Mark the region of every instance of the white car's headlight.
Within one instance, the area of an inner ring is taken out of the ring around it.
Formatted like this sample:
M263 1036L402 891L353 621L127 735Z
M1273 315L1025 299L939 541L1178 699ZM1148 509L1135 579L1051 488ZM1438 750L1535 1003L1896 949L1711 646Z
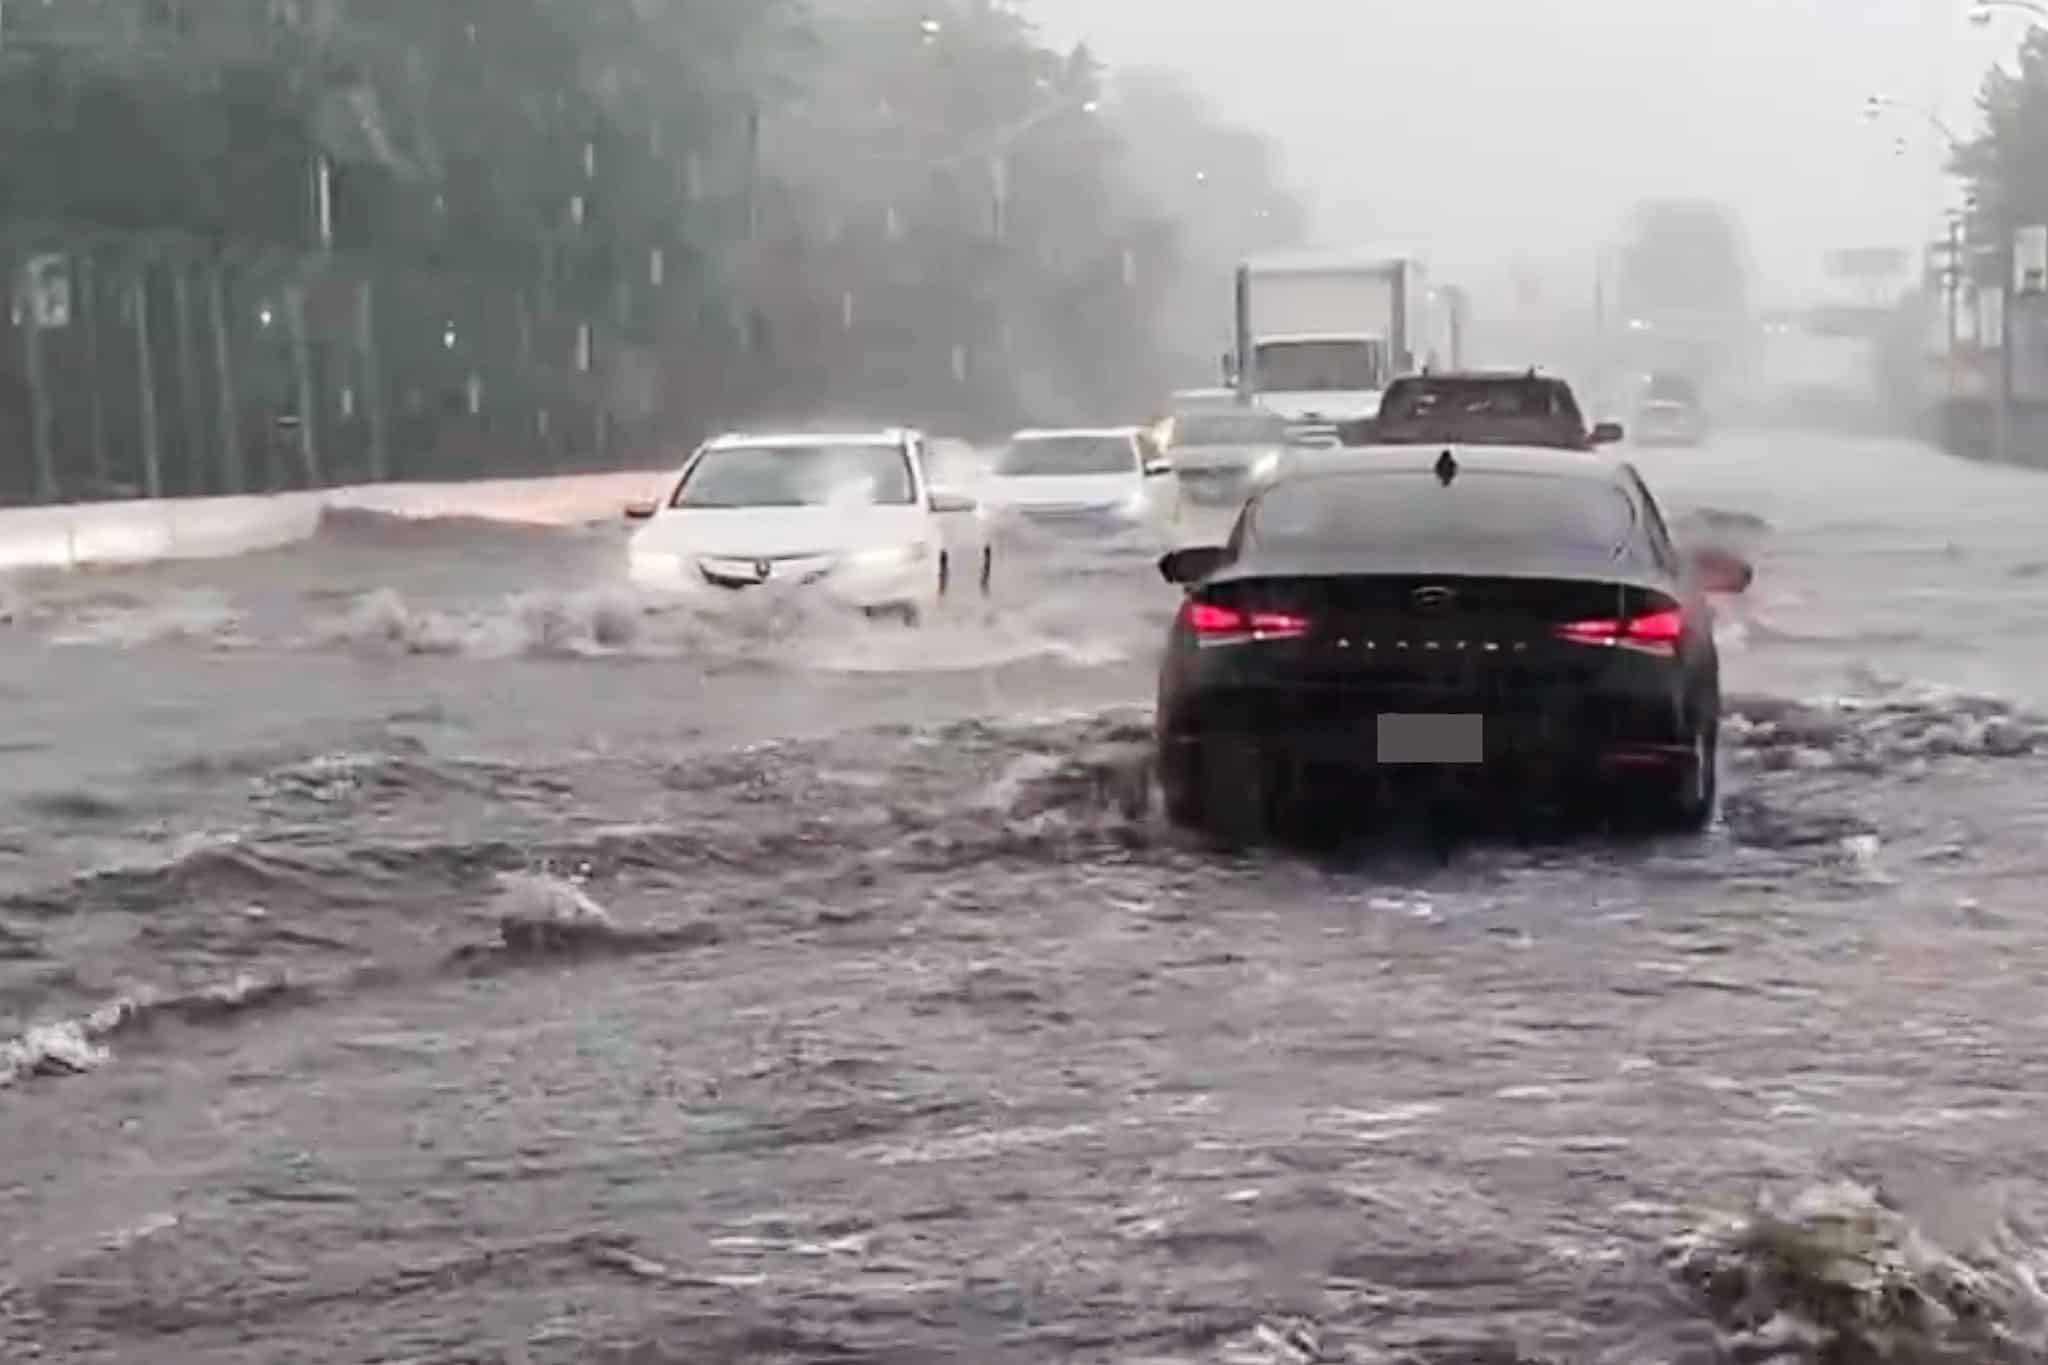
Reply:
M922 562L930 556L931 546L926 542L920 541L904 545L875 548L856 552L848 556L847 561L852 567L868 569L883 569L908 565Z
M1249 480L1255 483L1264 481L1278 472L1282 458L1279 452L1270 452L1262 457L1250 467Z
M628 551L629 568L634 572L658 574L676 572L684 562L684 556L674 553L633 548Z

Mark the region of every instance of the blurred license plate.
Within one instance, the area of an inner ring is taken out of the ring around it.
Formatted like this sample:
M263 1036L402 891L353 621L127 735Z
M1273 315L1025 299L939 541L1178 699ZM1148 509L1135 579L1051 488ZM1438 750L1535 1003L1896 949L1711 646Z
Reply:
M1382 764L1477 764L1483 762L1483 716L1476 714L1381 714L1377 726L1377 761Z

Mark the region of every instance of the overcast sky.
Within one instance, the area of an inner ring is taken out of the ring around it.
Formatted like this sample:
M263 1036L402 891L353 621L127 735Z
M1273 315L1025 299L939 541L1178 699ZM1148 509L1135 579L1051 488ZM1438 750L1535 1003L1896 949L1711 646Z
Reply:
M2017 46L2025 20L2010 11L1987 29L1969 24L1966 0L1195 0L1017 0L1049 38L1088 38L1110 63L1171 65L1196 78L1218 105L1278 140L1326 242L1415 247L1445 277L1496 274L1519 258L1562 271L1586 260L1640 196L1695 192L1723 200L1745 224L1766 288L1790 304L1822 291L1819 254L1836 245L1918 245L1937 232L1944 189L1939 138L1920 113L1867 122L1863 105L1873 93L1936 109L1959 136L1975 132L1974 92L1984 69Z

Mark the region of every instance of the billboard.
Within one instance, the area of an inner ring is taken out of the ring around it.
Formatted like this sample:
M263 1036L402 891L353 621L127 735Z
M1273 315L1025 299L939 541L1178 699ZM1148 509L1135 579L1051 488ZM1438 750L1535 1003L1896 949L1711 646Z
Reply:
M1998 350L2003 344L2005 293L2001 288L1986 287L1977 289L1973 308L1976 323L1975 340L1978 346L1986 350Z

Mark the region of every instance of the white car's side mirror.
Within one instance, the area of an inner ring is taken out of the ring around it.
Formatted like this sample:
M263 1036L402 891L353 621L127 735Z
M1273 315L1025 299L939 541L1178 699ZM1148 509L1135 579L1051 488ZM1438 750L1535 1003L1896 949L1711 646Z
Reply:
M952 490L932 489L929 500L930 509L936 514L963 514L978 511L979 502L971 496Z

